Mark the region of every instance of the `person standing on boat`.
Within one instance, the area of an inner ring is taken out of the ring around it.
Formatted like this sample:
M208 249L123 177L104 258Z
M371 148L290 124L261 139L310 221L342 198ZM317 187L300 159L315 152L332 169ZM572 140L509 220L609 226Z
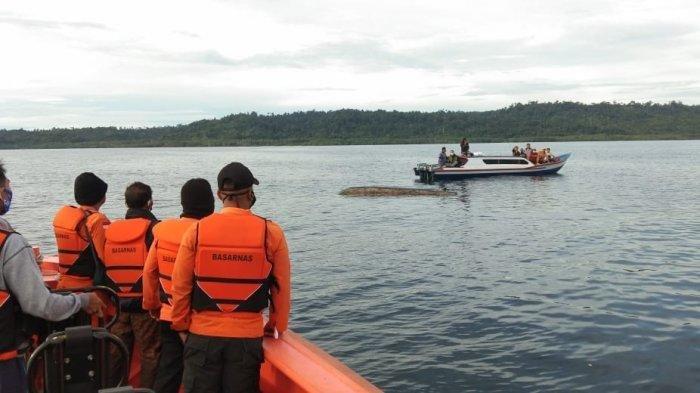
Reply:
M470 156L470 146L468 140L465 138L463 138L460 143L461 153L463 156L468 157Z
M442 147L441 152L438 159L438 165L441 167L445 166L447 163L447 158L446 147Z
M154 240L147 257L143 274L143 308L151 313L152 317L159 320L160 328L161 351L155 381L153 388L156 393L178 393L181 384L183 369L183 344L177 332L171 329L172 313L172 273L175 261L184 232L197 221L212 214L215 208L215 202L210 183L204 179L198 178L187 181L181 189L181 198L182 212L181 217L162 221L153 228Z
M134 342L138 345L140 353L141 369L139 386L143 388L153 388L160 348L159 324L146 313L142 307L142 276L147 253L153 241L152 229L158 221L152 213L153 200L151 187L141 182L135 182L127 187L124 195L127 208L125 219L115 221L106 229L103 264L99 266L96 284L106 286L114 290L119 297L120 314L115 324L110 328L110 332L120 338L131 352ZM119 379L120 354L115 345L110 348L112 360L110 374L111 386L115 386Z
M278 224L252 213L250 209L257 202L253 186L259 184L249 169L241 163L234 162L225 166L218 175L218 198L223 202L223 210L199 221L185 232L177 255L172 278L173 307L172 316L172 329L178 331L185 343L183 384L187 393L208 392L259 392L260 368L263 359L262 337L266 335L275 337L287 329L290 306L290 260L284 233ZM262 313L269 306L269 319L265 325Z
M53 225L58 251L60 277L57 285L57 289L70 288L92 287L97 265L101 262L103 256L105 239L104 226L110 223L109 219L99 210L106 200L107 183L91 172L85 172L77 176L74 182L74 197L78 206L63 206L57 213L53 221Z
M28 337L22 337L19 324L23 315L29 315L51 321L63 320L82 310L90 314L101 316L105 306L95 293L88 293L63 295L50 293L44 283L43 278L31 247L23 236L15 232L8 222L0 218L0 393L25 393L27 389L24 355L18 345ZM3 166L0 162L0 216L6 214L10 209L13 194Z

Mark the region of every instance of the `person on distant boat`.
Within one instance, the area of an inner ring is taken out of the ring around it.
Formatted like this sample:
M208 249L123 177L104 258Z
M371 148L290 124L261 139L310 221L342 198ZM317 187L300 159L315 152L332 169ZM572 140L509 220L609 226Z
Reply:
M537 156L537 163L539 164L543 164L545 161L546 156L546 152L545 149L539 149L541 150L537 150L535 153Z
M458 158L454 150L450 150L450 154L447 159L447 166L452 167L454 167L458 165Z
M440 167L444 167L447 163L447 160L446 147L442 147L441 152L438 159L438 164Z
M105 203L108 184L91 172L85 172L76 177L74 183L74 197L78 206L63 206L57 213L53 222L53 227L58 249L59 269L61 274L57 285L57 289L70 288L92 287L97 265L103 260L105 236L104 226L110 223L109 219L98 210Z
M472 157L474 156L472 152L470 150L470 146L469 141L465 138L464 137L461 143L460 142L461 148L461 152L464 157Z
M512 150L512 155L516 157L520 156L520 148L516 145L515 145Z
M527 143L525 151L526 155L526 158L534 164L538 164L540 160L540 158L539 154L537 150L531 147L530 143Z
M468 140L465 138L463 138L460 143L461 153L463 156L468 157L470 156L470 146Z
M27 315L50 321L62 321L82 310L90 314L101 316L105 306L95 293L67 294L52 294L46 287L40 270L31 247L23 236L15 232L8 222L0 218L0 392L5 393L27 393L27 384L23 348L31 333L22 331L19 321ZM4 166L0 162L0 217L10 211L13 194Z
M556 159L555 158L551 153L550 148L545 148L544 151L544 157L543 162L545 163L552 162Z
M177 332L171 329L172 313L172 273L174 264L183 234L188 228L201 219L212 214L215 208L215 202L210 183L204 179L198 178L189 180L184 184L181 190L181 198L182 212L180 217L162 221L153 228L154 239L146 260L143 273L143 308L151 313L151 316L160 321L160 329L161 351L155 381L153 388L156 393L177 393L181 384L183 369L183 344Z
M290 306L290 264L288 248L283 231L278 224L253 214L250 210L257 200L252 186L260 184L249 169L241 163L233 162L223 167L217 178L218 188L217 195L224 205L222 210L202 219L184 233L177 256L172 277L173 308L172 313L172 329L179 332L185 344L183 384L187 393L208 392L259 392L260 368L263 361L262 335L276 337L287 329ZM270 306L268 323L264 324L262 311Z
M110 328L110 332L122 339L131 353L134 342L139 345L141 368L139 387L152 388L154 383L160 349L159 324L142 309L142 276L147 253L153 241L152 229L158 221L152 213L153 200L151 187L141 182L134 182L127 187L124 195L127 208L125 219L114 221L105 231L104 257L96 275L96 284L106 286L114 290L119 297L120 312L116 323ZM111 346L110 351L113 367L110 371L111 386L116 386L120 376L119 364L121 355L115 346Z

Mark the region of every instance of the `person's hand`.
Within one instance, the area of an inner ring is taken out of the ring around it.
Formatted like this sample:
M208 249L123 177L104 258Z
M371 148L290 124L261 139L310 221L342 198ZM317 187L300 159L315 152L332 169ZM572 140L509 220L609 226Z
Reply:
M103 312L106 306L99 297L96 293L92 292L89 295L89 299L88 304L84 307L84 311L91 315L95 315L100 318L104 316Z
M158 321L159 319L160 321L160 309L151 309L153 310L148 310L149 316L153 319Z
M264 329L264 335L270 337L278 338L280 336L279 335L276 330L275 326L268 321L265 326Z
M188 335L188 333L186 332L178 332L178 334L183 344L186 342Z

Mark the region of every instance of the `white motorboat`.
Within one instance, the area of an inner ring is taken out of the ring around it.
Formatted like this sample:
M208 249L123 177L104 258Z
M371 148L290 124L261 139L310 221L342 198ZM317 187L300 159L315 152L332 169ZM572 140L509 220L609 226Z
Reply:
M503 175L520 175L539 176L557 173L565 164L571 153L567 153L555 157L547 162L543 163L537 164L523 157L507 156L484 156L462 157L458 165L453 167L436 165L423 163L417 165L414 169L415 175L420 177L421 181L426 182L430 182L434 180L447 180L469 178L469 177Z

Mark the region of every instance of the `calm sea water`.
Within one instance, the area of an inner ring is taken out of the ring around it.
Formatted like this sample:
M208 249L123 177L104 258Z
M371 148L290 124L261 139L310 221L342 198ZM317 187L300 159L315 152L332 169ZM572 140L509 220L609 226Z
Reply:
M656 142L550 143L553 151L574 153L559 175L547 177L496 177L427 186L415 184L411 168L418 162L436 161L438 145L315 147L42 150L0 151L13 183L15 201L8 219L32 242L41 245L46 254L55 253L50 222L59 205L72 202L72 180L81 171L93 171L110 183L106 212L111 218L124 215L123 189L129 183L140 179L154 187L155 213L163 219L179 213L179 188L190 177L204 177L214 183L219 167L232 160L247 163L261 181L255 211L278 221L285 228L293 259L293 306L292 327L388 392L451 391L641 391L698 392L700 386L700 141ZM365 185L443 187L458 194L451 198L348 198L337 195L344 187ZM488 153L509 153L510 144L481 144L471 149Z

